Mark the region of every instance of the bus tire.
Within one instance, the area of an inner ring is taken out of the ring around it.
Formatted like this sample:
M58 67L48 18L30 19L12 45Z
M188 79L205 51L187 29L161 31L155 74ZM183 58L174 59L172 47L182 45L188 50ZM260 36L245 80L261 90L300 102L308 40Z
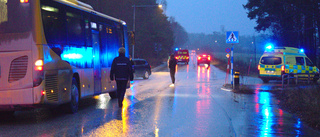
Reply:
M74 77L72 80L71 90L70 95L71 95L71 99L68 106L69 107L68 109L69 113L72 113L73 114L77 112L78 111L79 103L79 89L77 81Z
M113 92L109 92L109 95L111 99L116 99L117 97L117 92L115 91Z

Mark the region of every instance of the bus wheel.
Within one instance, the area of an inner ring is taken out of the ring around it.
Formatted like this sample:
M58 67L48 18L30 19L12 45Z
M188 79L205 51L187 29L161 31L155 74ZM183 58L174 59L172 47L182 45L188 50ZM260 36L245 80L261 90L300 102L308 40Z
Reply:
M72 79L71 94L71 100L69 104L69 112L72 113L76 113L78 111L79 103L79 91L78 84L75 78Z
M143 79L148 79L149 78L149 74L148 71L145 71L145 73L143 77Z
M117 94L116 93L118 92L115 91L113 92L109 92L109 97L110 95L111 99L116 99L117 98Z

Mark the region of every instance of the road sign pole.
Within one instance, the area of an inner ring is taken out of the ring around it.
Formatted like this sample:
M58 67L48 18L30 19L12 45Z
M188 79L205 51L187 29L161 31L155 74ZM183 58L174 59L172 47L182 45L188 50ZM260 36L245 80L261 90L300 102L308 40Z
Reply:
M234 61L233 56L234 58L233 52L234 48L232 43L231 52L231 85L233 85L233 74L234 76L233 67L233 63Z

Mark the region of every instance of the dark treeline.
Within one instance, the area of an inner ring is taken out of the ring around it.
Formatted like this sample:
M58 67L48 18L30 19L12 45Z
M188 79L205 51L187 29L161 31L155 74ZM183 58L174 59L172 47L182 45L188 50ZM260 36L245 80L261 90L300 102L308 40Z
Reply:
M132 31L134 19L133 18L134 14L134 10L133 6L136 5L135 12L135 39L134 54L134 58L144 58L148 60L151 64L155 65L168 57L168 56L172 51L176 40L185 39L180 37L184 37L186 33L179 23L178 23L172 18L170 18L165 15L166 1L164 0L112 0L80 0L83 2L88 4L92 6L95 10L113 17L123 20L127 23L128 31ZM129 50L131 56L132 54L132 41L130 38L130 45ZM164 7L160 8L156 6L149 6L152 5L157 5L161 3Z
M205 52L214 54L217 53L226 53L225 50L227 48L231 48L232 46L231 44L227 44L226 41L226 33L225 31L217 32L216 31L211 34L197 33L192 33L188 35L189 41L181 48L186 48L192 50L196 50L201 53ZM269 40L271 36L269 35L264 34L260 34L256 36L244 35L240 35L239 38L239 42L240 43L232 45L234 46L234 52L236 53L253 54L257 53L255 54L261 55L264 51L265 49L264 45L269 42Z
M258 25L254 28L259 32L269 30L273 33L273 40L278 44L276 45L281 45L293 47L304 48L307 55L312 61L319 65L319 58L316 57L320 54L317 53L319 45L320 23L320 0L248 0L248 3L243 7L248 10L248 17L251 19L255 19Z

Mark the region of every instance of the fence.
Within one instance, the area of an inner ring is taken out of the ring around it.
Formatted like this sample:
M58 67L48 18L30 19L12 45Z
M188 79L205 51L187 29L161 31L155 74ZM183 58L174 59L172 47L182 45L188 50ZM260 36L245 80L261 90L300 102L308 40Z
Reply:
M283 74L282 77L282 87L284 90L285 81L287 81L287 85L288 87L290 83L290 79L291 81L294 80L295 84L298 84L300 79L300 83L302 81L307 81L308 84L311 84L309 83L314 81L314 77L316 77L316 75L312 73L289 73L287 74Z

